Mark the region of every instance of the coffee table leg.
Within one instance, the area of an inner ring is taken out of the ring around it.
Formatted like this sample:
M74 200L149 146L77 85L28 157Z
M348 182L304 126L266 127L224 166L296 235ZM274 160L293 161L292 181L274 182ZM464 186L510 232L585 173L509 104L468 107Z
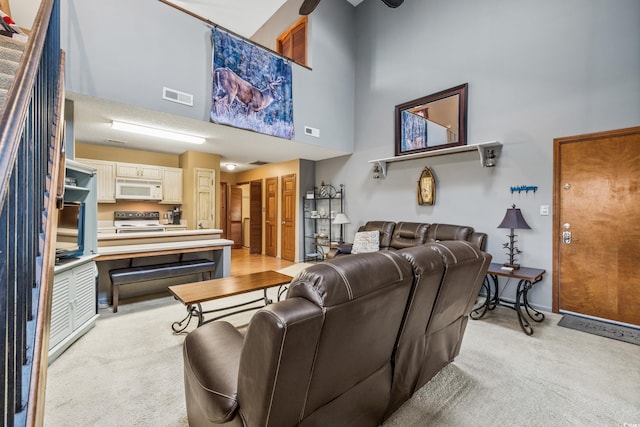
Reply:
M172 323L172 330L176 333L180 333L184 331L188 326L190 322L193 317L198 317L198 326L200 326L203 320L201 307L199 303L196 308L192 305L187 306L187 315L183 320Z

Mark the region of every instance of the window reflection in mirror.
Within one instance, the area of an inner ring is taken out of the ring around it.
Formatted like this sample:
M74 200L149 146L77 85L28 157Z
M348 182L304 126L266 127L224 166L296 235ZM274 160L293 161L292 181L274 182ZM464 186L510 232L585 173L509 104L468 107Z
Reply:
M466 144L466 129L467 83L447 90L443 91L396 106L396 155L402 155Z

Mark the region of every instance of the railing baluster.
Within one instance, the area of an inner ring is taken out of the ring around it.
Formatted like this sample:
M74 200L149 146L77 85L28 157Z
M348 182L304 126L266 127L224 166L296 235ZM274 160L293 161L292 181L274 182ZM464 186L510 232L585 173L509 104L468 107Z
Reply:
M48 341L48 320L41 313L48 313L49 295L51 282L50 271L51 254L47 253L49 241L45 233L50 230L47 223L52 216L48 211L52 205L45 202L45 192L58 172L53 161L57 147L54 135L57 126L62 126L62 119L57 111L58 79L60 73L59 0L42 0L13 85L4 108L0 113L0 390L2 408L1 426L22 426L40 424L42 413L44 385L39 381L45 378L47 348L43 348ZM29 387L34 388L33 393L29 393ZM29 395L35 398L27 401Z

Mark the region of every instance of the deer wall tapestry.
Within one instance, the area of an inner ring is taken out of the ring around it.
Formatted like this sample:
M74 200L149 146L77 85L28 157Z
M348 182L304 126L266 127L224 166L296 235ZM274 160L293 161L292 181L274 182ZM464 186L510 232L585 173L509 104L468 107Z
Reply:
M291 65L288 61L268 51L218 28L214 28L212 32L213 42L213 87L211 114L211 121L278 137L289 139L294 137Z

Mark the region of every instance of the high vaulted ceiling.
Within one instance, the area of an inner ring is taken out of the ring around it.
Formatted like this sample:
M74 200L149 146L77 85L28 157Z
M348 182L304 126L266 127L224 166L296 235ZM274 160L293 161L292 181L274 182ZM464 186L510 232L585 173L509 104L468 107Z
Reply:
M149 151L158 151L175 154L190 150L220 154L222 164L231 163L238 165L236 172L257 167L250 164L257 161L273 163L300 158L312 160L321 160L346 154L316 145L304 144L202 121L157 112L73 93L67 93L68 97L74 101L74 136L76 141L94 144ZM284 0L173 0L171 2L249 39L285 2ZM111 129L110 123L113 119L150 126L157 125L162 128L206 137L207 141L202 145L194 145L172 141L160 144L157 138L146 137ZM364 0L346 0L355 6Z

